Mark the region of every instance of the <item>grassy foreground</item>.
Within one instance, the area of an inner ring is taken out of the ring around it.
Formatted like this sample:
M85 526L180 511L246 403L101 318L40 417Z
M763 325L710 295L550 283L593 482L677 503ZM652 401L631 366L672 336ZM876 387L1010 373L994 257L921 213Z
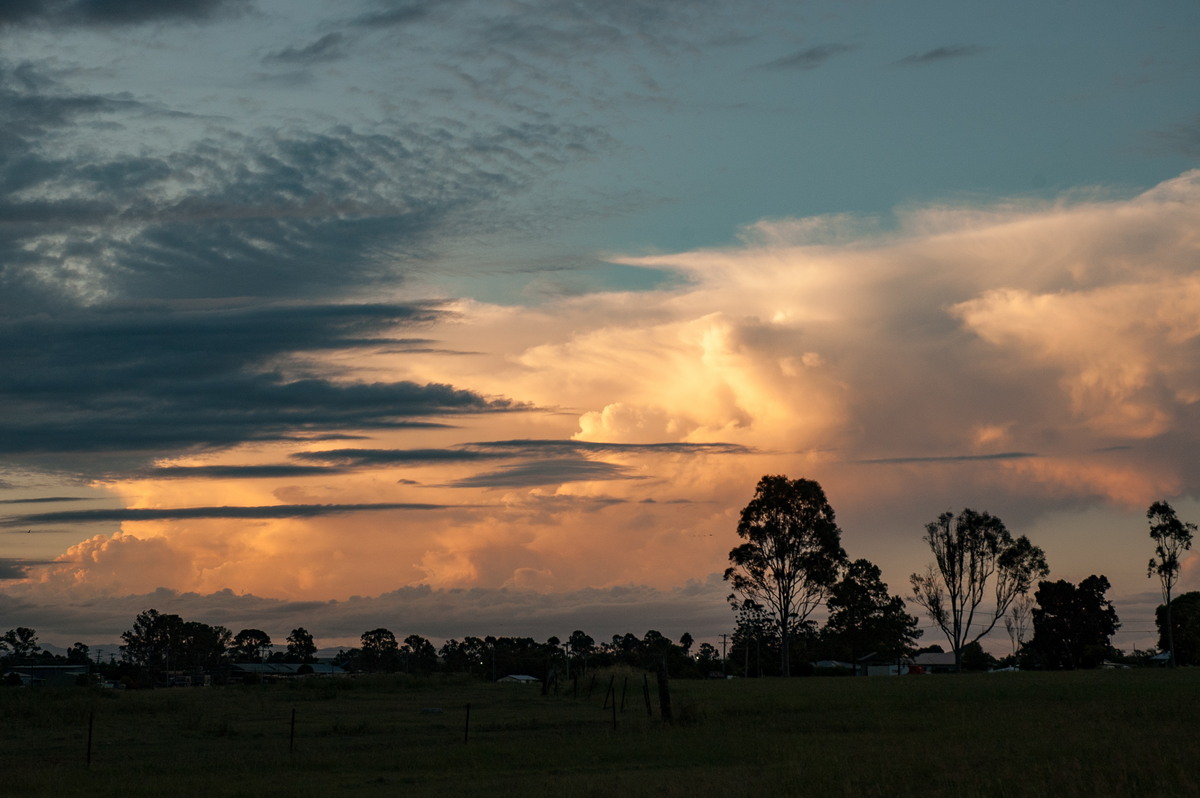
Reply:
M609 675L601 675L591 696L572 697L569 683L557 696L542 697L538 688L442 678L378 677L236 687L123 692L80 689L0 689L0 777L5 795L102 796L180 795L231 796L431 795L680 796L1120 796L1200 795L1200 669L873 678L825 678L671 682L676 723L662 724L651 677L654 716L647 718L640 673L615 672L617 700L628 677L624 712L601 709ZM94 718L91 764L86 762L89 717ZM469 739L464 743L467 703L471 707Z

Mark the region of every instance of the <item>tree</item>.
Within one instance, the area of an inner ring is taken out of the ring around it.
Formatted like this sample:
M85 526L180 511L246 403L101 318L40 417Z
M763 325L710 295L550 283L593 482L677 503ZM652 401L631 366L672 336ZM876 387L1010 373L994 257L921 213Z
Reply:
M160 670L170 669L173 660L177 659L180 640L184 621L178 615L161 613L152 608L137 615L132 627L121 635L124 644L120 648L124 660L133 666L153 673Z
M90 665L90 650L88 646L81 642L75 642L68 650L66 656L67 662L73 664L86 664Z
M587 661L595 646L595 641L592 637L581 630L574 630L568 638L567 644L572 662L579 660L581 667L577 673L584 674L587 670Z
M317 649L312 636L303 626L292 630L287 639L287 645L286 649L288 658L294 661L302 663L309 663L314 662Z
M1032 611L1034 635L1028 646L1046 668L1058 670L1098 667L1111 653L1110 639L1120 626L1115 609L1105 596L1110 584L1104 576L1091 575L1077 586L1065 580L1040 582L1035 595L1037 606Z
M361 659L364 669L389 671L394 670L399 649L395 636L391 631L385 628L379 628L362 633L361 638Z
M437 652L434 646L426 639L419 635L413 634L405 638L401 651L404 655L408 672L428 673L437 669Z
M213 626L195 621L185 621L179 629L177 644L178 648L175 660L179 667L188 667L198 669L212 669L221 664L232 644L233 633L222 625Z
M1014 540L1000 518L965 508L956 518L952 512L943 513L937 520L926 525L925 540L935 557L924 574L912 574L910 578L915 599L947 637L955 654L956 666L961 667L963 646L978 640L991 631L1016 597L1027 593L1034 580L1049 574L1044 553L1024 536ZM985 600L989 583L993 584L994 610L989 621L978 623L979 632L972 634L979 605Z
M1179 520L1171 506L1163 500L1152 504L1146 513L1150 527L1150 535L1156 544L1155 556L1149 560L1148 578L1156 574L1159 576L1167 619L1167 642L1172 667L1176 664L1173 624L1171 620L1172 590L1178 578L1181 565L1180 555L1191 547L1193 535L1197 529L1196 524Z
M781 648L777 627L771 615L759 604L749 599L743 599L739 604L735 604L736 619L731 641L730 659L735 663L742 663L744 677L763 676L762 657L764 646L767 650L768 656L777 655ZM752 653L755 665L751 666L751 657ZM735 597L730 596L731 604Z
M873 653L883 657L896 658L911 652L918 637L922 635L917 618L907 613L904 599L889 594L887 584L882 581L880 569L867 559L857 559L848 565L841 579L832 589L827 604L830 614L823 633L835 659L848 655L851 661L856 661L858 657Z
M825 600L846 557L840 543L840 533L833 511L817 481L768 475L760 478L753 498L741 513L737 533L745 542L729 552L730 567L724 572L724 578L742 598L761 606L771 617L779 632L781 643L781 673L790 676L790 643L813 611Z
M37 635L34 629L26 627L17 627L6 632L0 640L1 644L10 651L13 658L20 659L34 656L42 649L37 643Z
M250 662L261 662L270 654L273 644L271 638L263 630L253 629L243 629L234 636L231 649L233 654L240 660Z
M1014 658L1024 644L1029 628L1032 615L1033 599L1026 593L1016 597L1005 615L1005 628L1010 637Z
M1200 592L1192 591L1176 597L1172 600L1169 614L1167 605L1157 606L1155 615L1159 636L1158 646L1163 650L1170 650L1175 656L1176 663L1184 665L1200 665Z

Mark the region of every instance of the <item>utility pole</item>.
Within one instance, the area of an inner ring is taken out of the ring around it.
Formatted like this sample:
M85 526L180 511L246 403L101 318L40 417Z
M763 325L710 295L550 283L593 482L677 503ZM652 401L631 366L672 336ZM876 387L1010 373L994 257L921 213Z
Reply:
M722 633L721 637L722 641L722 674L723 676L727 675L726 668L726 650L727 634Z

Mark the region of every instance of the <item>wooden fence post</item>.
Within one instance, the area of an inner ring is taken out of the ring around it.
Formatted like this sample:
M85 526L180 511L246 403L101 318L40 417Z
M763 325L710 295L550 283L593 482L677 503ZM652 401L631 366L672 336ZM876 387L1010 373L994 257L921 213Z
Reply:
M670 694L669 677L665 657L659 663L658 674L658 687L660 707L660 712L662 720L668 723L672 723L673 717Z

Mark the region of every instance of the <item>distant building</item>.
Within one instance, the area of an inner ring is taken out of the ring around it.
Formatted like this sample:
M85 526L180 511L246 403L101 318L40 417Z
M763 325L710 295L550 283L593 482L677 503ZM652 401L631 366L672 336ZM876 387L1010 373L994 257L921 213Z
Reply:
M8 672L16 674L21 680L22 685L35 687L48 686L73 686L78 685L81 677L87 678L90 670L89 665L48 665L35 664L31 665L15 665L10 667Z
M915 655L912 661L913 667L922 668L922 672L930 674L941 673L952 673L956 671L955 657L953 652L938 653L933 651Z
M243 677L250 674L254 674L265 679L298 677L307 675L326 676L341 676L347 673L342 667L326 662L317 662L308 664L294 663L236 663L232 665L232 672L235 677Z
M527 675L509 675L496 680L500 683L536 684L540 684L541 680L535 677Z

